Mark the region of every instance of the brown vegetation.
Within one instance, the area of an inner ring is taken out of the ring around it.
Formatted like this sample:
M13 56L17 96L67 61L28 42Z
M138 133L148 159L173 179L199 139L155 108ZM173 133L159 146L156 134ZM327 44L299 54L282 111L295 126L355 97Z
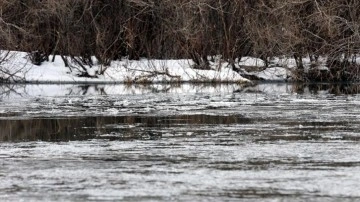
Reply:
M127 57L131 59L138 59L142 57L163 59L174 58L191 58L197 64L193 68L209 69L209 56L220 55L235 68L236 61L245 55L263 58L268 66L271 57L283 55L295 58L297 65L296 75L297 80L327 80L338 81L358 79L358 65L354 59L360 50L360 1L356 0L195 0L113 0L109 1L89 0L29 0L25 1L13 0L2 0L0 4L0 45L2 50L16 50L28 52L33 63L38 65L45 60L53 60L52 55L61 55L65 66L75 65L80 69L87 65L92 66L94 62L92 56L96 57L97 61L105 67L99 74L103 73L111 61ZM309 70L304 67L303 58L309 57L313 64L317 64L318 56L328 56L327 61L328 71L318 70L317 65L312 65Z

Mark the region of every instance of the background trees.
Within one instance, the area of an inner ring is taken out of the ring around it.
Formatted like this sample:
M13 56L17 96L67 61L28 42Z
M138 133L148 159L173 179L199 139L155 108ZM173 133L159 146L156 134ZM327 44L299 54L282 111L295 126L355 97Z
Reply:
M76 64L80 68L85 65L94 66L93 55L99 64L106 66L110 65L111 61L127 57L131 59L138 59L142 57L163 59L174 58L191 58L195 63L194 68L209 69L209 56L221 55L222 59L234 66L237 59L246 56L253 56L263 58L268 65L270 57L282 55L293 57L296 61L299 72L305 72L303 60L307 56L315 65L320 55L327 56L327 64L333 80L342 80L350 78L358 68L355 60L360 48L360 2L356 0L282 0L136 0L112 0L108 1L90 0L65 0L61 1L51 0L2 0L0 4L0 45L2 50L15 50L29 52L33 64L40 64L45 60L53 60L52 55L61 55L65 65ZM317 79L318 72L314 70L312 78L308 74L307 79Z

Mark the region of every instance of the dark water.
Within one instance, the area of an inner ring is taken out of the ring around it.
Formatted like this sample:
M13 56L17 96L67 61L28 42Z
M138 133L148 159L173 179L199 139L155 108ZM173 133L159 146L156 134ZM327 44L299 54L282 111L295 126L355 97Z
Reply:
M262 84L248 87L233 85L212 86L204 85L183 85L179 86L161 85L146 86L36 85L25 85L1 86L0 101L0 201L116 201L120 200L131 201L230 201L234 200L259 201L360 201L360 119L360 98L358 85L316 85Z

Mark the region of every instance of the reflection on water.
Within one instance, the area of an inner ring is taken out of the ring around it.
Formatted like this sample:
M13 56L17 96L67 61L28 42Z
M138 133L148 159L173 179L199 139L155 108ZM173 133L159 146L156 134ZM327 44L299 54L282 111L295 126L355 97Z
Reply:
M266 92L270 93L279 92L289 92L301 94L306 93L316 94L319 93L327 93L336 95L349 94L360 94L360 84L354 83L349 83L327 84L329 83L315 84L298 83L288 84L284 83L272 84L260 84L248 85L229 84L227 85L221 84L217 85L213 84L183 84L181 85L177 84L161 85L159 84L153 85L88 85L90 84L78 85L69 84L63 85L48 85L44 84L40 85L30 84L25 85L19 84L4 84L0 85L0 99L4 99L14 97L43 96L78 96L121 94L133 94L156 93L171 93L178 92L176 93L197 92L243 92L262 93Z
M299 83L301 84L294 84L293 87L293 91L300 94L308 91L314 94L316 94L320 92L325 92L331 94L337 95L348 94L359 94L360 92L360 85L358 84L351 83L337 84L330 84L326 83L322 84L303 84Z
M251 120L238 115L224 116L199 114L195 115L186 115L159 117L149 116L130 116L108 117L101 116L97 117L42 118L11 120L0 120L0 141L34 141L38 140L47 141L58 141L83 140L95 138L99 138L98 134L104 137L104 134L121 134L121 136L113 136L109 135L105 138L116 139L138 139L145 138L150 134L151 134L161 137L161 133L157 132L153 134L154 128L159 128L163 129L173 127L188 127L194 125L211 125L246 124L251 122Z

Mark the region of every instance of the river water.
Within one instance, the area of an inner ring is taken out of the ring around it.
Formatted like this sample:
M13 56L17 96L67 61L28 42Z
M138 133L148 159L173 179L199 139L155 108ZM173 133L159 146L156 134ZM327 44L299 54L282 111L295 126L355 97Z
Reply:
M128 86L122 85L0 85L0 201L170 201L230 201L235 200L258 201L360 201L360 85L349 85L262 84L251 86L227 85L183 85Z

